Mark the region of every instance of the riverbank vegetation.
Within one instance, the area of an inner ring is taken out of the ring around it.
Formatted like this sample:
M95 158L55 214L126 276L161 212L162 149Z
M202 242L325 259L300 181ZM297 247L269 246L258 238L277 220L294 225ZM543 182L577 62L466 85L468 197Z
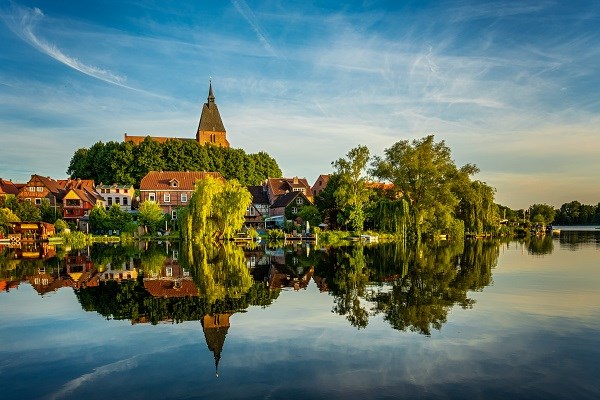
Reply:
M423 139L411 141L399 141L384 151L384 157L370 157L368 147L359 146L349 151L346 156L332 163L335 171L326 188L317 198L317 207L333 227L352 230L359 233L366 229L370 229L399 236L405 240L417 242L442 236L461 239L466 235L497 234L500 227L498 208L494 201L495 189L485 183L470 178L479 171L475 165L469 164L459 167L452 161L450 148L442 141L436 142L431 134Z

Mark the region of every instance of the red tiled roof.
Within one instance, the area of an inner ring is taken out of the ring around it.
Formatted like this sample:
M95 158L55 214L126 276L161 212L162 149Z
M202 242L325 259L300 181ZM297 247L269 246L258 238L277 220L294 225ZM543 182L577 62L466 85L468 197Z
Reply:
M179 190L194 190L195 182L198 180L204 179L208 176L225 181L223 177L219 172L179 171L150 171L141 181L140 186L140 190L170 190L174 189ZM172 186L173 179L177 180L177 187Z
M17 195L19 191L19 188L14 184L10 181L0 179L0 195L9 195L7 194Z
M307 178L301 178L295 177L293 178L268 178L267 185L272 196L271 201L274 202L276 198L288 192L292 192L294 188L300 188L304 189L304 193L307 198L313 198L311 188L306 179Z
M33 174L31 180L33 180L35 176L36 177L41 181L44 186L52 193L56 195L56 194L60 194L62 190L61 191L62 188L59 183L55 180L49 177L45 177L40 175L37 175Z
M191 278L184 278L179 280L161 279L144 279L144 287L152 297L175 297L196 296L200 295L198 289Z
M70 189L80 189L89 188L94 189L94 180L88 179L77 179L57 180L57 183L64 189L68 191Z

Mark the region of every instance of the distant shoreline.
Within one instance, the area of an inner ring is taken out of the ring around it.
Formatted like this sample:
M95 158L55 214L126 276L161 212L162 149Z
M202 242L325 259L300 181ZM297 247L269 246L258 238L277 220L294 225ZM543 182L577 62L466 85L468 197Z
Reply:
M557 225L553 225L553 229L558 229L562 231L600 231L600 225L591 225L585 226L581 225L565 226Z

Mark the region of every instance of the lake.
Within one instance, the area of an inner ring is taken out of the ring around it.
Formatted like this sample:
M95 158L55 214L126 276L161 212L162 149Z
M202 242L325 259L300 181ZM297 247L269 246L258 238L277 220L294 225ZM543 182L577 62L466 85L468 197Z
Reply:
M130 246L96 245L76 251L47 245L18 249L0 248L0 383L4 399L154 399L231 398L312 399L375 399L394 398L459 399L469 398L600 399L600 261L600 231L562 231L559 236L512 241L483 241L405 248L398 244L360 245L326 249L305 245L287 247L181 246L176 243L138 243Z

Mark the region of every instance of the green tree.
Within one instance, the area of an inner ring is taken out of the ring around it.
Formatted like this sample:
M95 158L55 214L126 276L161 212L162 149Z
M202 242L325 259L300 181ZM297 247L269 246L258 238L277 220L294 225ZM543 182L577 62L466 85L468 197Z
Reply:
M339 178L338 188L334 194L338 207L346 211L348 218L348 223L352 229L359 232L363 229L365 217L364 207L368 200L371 192L367 185L367 179L365 176L366 167L369 160L369 149L365 146L359 146L350 150L346 155L347 159L341 158L334 162L333 165Z
M65 229L68 228L68 224L62 219L59 219L55 221L54 225L56 232L60 233L61 232Z
M554 219L556 211L552 206L545 204L535 204L530 207L530 217L531 221L535 223L539 223L545 225L552 223Z
M389 180L410 204L413 216L411 226L418 241L423 234L431 236L453 228L454 223L454 212L460 200L457 194L457 188L462 183L468 182L467 177L479 171L476 166L468 164L458 169L451 158L450 150L443 141L435 143L433 134L419 140L415 140L411 143L405 140L396 143L386 150L384 158L375 157L372 173L381 179Z
M105 231L109 229L108 214L103 206L97 205L92 208L89 214L89 223L90 227L93 232L101 232Z
M150 201L145 201L140 204L138 220L141 224L145 225L150 233L155 233L161 226L164 220L164 214L162 210L158 204L154 202Z
M310 226L318 226L321 222L321 216L319 210L316 206L310 205L306 205L301 207L297 215L302 219L303 222L309 222Z
M50 202L47 198L43 198L42 201L40 208L40 216L42 221L50 223L54 223L60 215L59 216L57 210L54 206L53 208L50 204Z
M31 222L36 221L40 221L41 217L40 210L30 201L26 201L22 202L19 202L18 208L16 214L20 219L22 221Z
M187 210L183 215L183 220L181 232L184 240L189 240L215 238L231 238L243 225L245 212L252 199L251 195L247 189L234 180L224 182L216 178L208 177L196 182L196 186Z
M12 222L19 222L20 220L19 218L11 209L7 208L0 208L0 232L3 233L7 233L8 231L9 223Z

